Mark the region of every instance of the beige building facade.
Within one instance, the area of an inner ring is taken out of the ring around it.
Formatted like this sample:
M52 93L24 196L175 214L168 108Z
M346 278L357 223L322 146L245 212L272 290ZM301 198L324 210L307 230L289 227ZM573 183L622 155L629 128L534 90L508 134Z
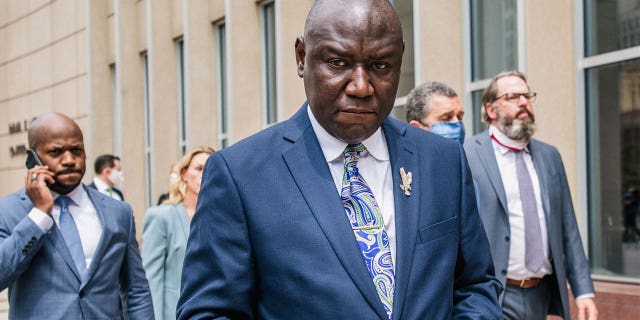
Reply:
M188 149L199 146L225 147L292 115L305 100L304 90L295 68L294 41L302 32L312 0L0 0L0 182L0 197L8 194L23 186L25 170L26 129L31 118L48 111L62 112L76 120L84 132L88 158L85 182L90 182L94 158L107 152L121 157L125 177L123 188L126 200L133 206L140 236L144 213L168 187L169 167ZM624 237L627 193L640 185L640 86L640 39L640 5L639 0L598 1L510 0L490 1L468 0L394 0L402 21L406 44L401 83L393 116L404 118L403 106L406 94L417 84L433 80L449 83L463 98L466 112L464 120L468 135L481 131L478 97L492 75L504 70L518 69L527 74L533 91L538 93L535 109L538 130L535 137L556 146L564 159L580 229L597 280L626 287L599 286L609 293L631 292L624 299L635 299L635 308L625 304L626 315L640 311L640 243Z

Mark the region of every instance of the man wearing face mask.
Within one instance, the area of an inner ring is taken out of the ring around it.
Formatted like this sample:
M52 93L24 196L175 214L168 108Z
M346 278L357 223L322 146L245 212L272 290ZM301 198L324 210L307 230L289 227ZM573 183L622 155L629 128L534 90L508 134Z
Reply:
M120 189L123 182L124 178L119 157L108 154L99 156L94 162L95 175L93 182L88 186L97 190L106 195L118 200L124 201L123 195Z
M420 85L412 90L408 95L406 108L407 112L406 116L407 122L411 125L459 142L464 143L465 132L462 120L464 113L461 102L456 92L444 83L434 81Z

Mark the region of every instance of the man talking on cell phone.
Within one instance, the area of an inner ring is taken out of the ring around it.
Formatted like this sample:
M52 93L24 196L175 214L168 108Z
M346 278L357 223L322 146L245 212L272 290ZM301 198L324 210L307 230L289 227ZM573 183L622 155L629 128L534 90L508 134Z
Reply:
M24 182L24 188L0 199L0 290L9 289L9 319L153 319L152 302L136 241L132 209L128 204L113 199L81 184L86 168L86 157L82 133L76 122L66 116L56 113L49 113L37 117L29 126L28 141L32 154L27 162L28 169Z

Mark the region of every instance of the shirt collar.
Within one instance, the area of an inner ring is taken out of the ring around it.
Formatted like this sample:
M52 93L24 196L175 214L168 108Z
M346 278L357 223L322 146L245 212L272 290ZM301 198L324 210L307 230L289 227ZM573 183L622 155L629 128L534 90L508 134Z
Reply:
M504 154L510 151L519 150L523 150L528 153L529 152L528 145L529 142L516 141L508 137L493 125L489 125L489 131L490 135L493 139L494 144L501 153Z
M340 160L342 162L344 150L348 144L334 137L330 134L322 127L314 116L309 105L307 111L312 127L316 135L325 158L328 163ZM386 140L380 127L368 138L361 142L365 147L369 155L380 161L388 161L389 157Z
M78 205L83 202L85 198L86 200L87 194L85 189L84 191L83 185L81 182L79 185L75 187L72 191L65 195L66 196L70 198L74 204ZM51 191L54 201L61 195L53 191Z
M111 188L109 185L99 178L94 176L93 181L96 186L96 189L102 192L103 192Z

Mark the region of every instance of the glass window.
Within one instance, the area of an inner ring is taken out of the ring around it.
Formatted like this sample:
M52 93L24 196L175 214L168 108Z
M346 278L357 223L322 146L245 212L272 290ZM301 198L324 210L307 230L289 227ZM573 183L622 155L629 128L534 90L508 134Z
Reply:
M609 0L607 1L585 0L585 35L586 39L585 52L585 56L590 56L613 51L632 47L640 45L640 7L637 0Z
M482 99L483 90L476 90L471 93L472 108L473 130L474 135L483 131L489 126L482 121L483 108L483 104Z
M393 117L405 121L406 119L406 111L404 106L406 103L406 97L411 90L415 87L415 74L414 51L414 39L413 0L391 0L392 3L399 17L403 31L403 36L405 43L405 47L401 69L400 81L398 86L397 99L395 105L390 114Z
M185 98L185 86L184 57L184 42L182 38L176 41L177 59L177 63L178 89L177 87L178 95L178 141L179 155L181 156L185 154L187 150L187 114Z
M277 122L277 94L276 87L277 83L276 70L276 41L275 18L275 5L273 1L262 6L263 20L263 41L264 69L264 82L265 116L266 124L269 125Z
M490 79L501 72L509 70L515 70L524 65L524 61L520 61L518 50L524 47L523 41L524 37L519 35L524 33L523 23L518 21L524 15L517 10L524 0L485 0L481 1L469 0L465 4L465 16L467 17L465 31L468 38L467 48L465 77L466 79L464 97L465 104L469 102L469 106L465 106L466 113L473 118L464 122L473 127L467 128L469 133L476 134L486 129L487 125L482 122L482 101L481 97L484 89L490 83Z
M490 0L476 1L470 0L471 52L471 77L472 81L490 78L503 71L517 69L518 61L518 56L517 52L518 44L517 7L516 0Z
M229 143L228 130L229 132L228 123L228 116L229 118L228 109L227 87L226 44L226 27L224 23L217 25L217 33L218 39L217 43L218 47L218 93L219 91L218 99L219 113L218 111L219 130L218 134L219 146L220 149L227 147Z
M640 212L640 58L589 69L584 73L586 82L588 167L590 258L595 274L631 277L640 277L640 226L638 218Z

